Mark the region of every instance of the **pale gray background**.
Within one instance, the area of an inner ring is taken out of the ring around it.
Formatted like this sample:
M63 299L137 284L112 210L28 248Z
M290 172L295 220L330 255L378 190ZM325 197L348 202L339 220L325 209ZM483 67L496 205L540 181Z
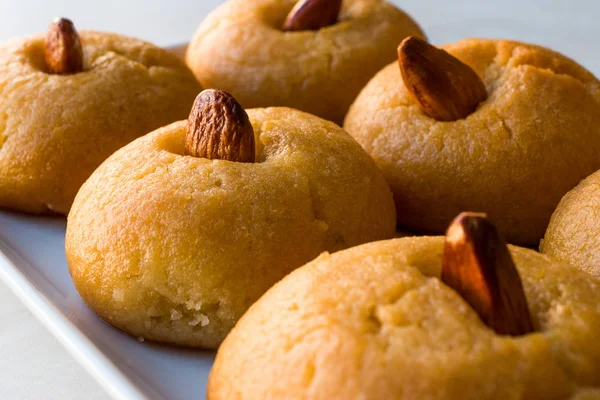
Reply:
M574 58L600 76L600 26L597 21L600 17L600 0L397 0L393 1L416 19L435 43L453 42L463 37L499 37L517 39L549 46ZM139 37L161 45L168 45L187 41L207 12L222 2L218 0L57 0L53 1L31 0L0 0L0 42L12 37L43 31L54 16L64 16L72 19L78 28L112 31ZM0 400L53 399L108 399L107 395L25 308L4 285L0 283Z

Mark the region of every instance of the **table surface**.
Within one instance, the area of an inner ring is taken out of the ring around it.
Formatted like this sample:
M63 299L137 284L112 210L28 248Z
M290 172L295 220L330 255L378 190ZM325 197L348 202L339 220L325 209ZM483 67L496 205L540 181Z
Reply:
M500 2L489 0L395 0L400 5L419 22L434 43L452 42L464 37L499 37L515 39L549 46L575 59L598 75L600 74L600 53L594 39L600 35L600 25L596 24L600 11L600 0L504 0ZM208 12L223 1L215 0L129 0L104 0L100 2L87 0L52 0L41 2L37 0L0 0L0 14L3 20L0 26L0 42L12 37L43 31L53 17L60 16L71 18L79 29L92 29L117 32L142 38L162 46L188 41L199 23ZM85 399L89 400L108 399L108 395L100 387L16 298L4 285L0 283L0 399Z

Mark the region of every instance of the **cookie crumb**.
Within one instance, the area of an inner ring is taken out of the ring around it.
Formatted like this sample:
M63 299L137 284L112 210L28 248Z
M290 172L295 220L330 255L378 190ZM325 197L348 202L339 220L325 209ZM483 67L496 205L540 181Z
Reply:
M174 309L171 309L171 320L174 321L180 320L182 317L182 313Z
M209 319L206 315L202 314L198 314L193 320L189 322L189 325L194 327L200 324L201 327L203 327L209 324Z

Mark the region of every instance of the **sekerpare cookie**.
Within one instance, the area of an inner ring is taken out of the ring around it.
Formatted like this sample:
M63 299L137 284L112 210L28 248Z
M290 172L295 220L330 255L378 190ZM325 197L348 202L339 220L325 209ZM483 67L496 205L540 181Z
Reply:
M456 75L456 69L449 76L444 69L456 66L448 58L447 52L474 71L474 77L483 82L482 89L486 97L463 117L441 121L426 114L404 82L398 63L391 64L378 73L361 92L346 117L344 127L375 160L391 186L398 211L398 224L408 230L429 234L441 234L455 215L464 210L487 212L511 243L536 247L543 235L551 215L562 196L587 176L600 168L600 82L588 71L572 60L551 50L529 44L500 40L468 39L442 47L447 53L428 50L422 43L416 50L425 49L426 57L416 51L407 57L413 66L431 56L442 59L427 66L429 73L434 69L438 76L424 100L431 105L433 100L442 105L451 106L460 102L447 97L448 93L436 93L446 77ZM469 86L474 79L462 80L468 84L451 93L460 96L476 88Z
M485 325L474 310L459 294L440 280L444 240L441 236L397 239L363 245L331 255L326 254L293 272L267 292L242 318L220 348L209 378L207 395L209 400L234 399L437 399L510 400L533 399L597 399L600 392L600 347L596 339L600 326L600 282L586 273L524 248L510 247L510 252L520 275L535 332L520 336L500 335Z
M185 118L189 110L189 105L201 88L193 75L181 61L167 51L140 40L111 33L81 31L81 71L67 74L51 73L45 55L44 35L35 35L0 44L0 186L0 207L34 213L50 213L67 214L79 188L97 167L116 150L138 137L167 124Z
M77 289L87 304L105 321L134 336L151 340L195 347L216 348L248 307L271 286L287 274L325 251L336 251L366 242L394 237L395 231L395 210L390 190L373 161L351 137L336 125L311 115L287 108L249 109L249 120L254 129L257 155L253 163L185 156L187 122L181 121L144 136L118 151L102 164L80 190L68 218L66 238L66 251L69 268Z
M564 196L554 212L540 246L540 251L548 256L571 264L600 278L600 172L596 172L584 180L576 187Z

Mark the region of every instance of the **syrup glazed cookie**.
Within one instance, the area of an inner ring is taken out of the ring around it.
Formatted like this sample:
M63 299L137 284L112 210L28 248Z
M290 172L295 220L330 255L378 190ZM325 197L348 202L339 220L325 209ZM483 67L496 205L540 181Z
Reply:
M541 252L551 257L571 264L600 278L600 170L582 181L579 185L564 196L553 214L540 248Z
M403 12L387 2L379 0L230 0L218 8L203 21L191 42L186 57L187 63L203 86L218 88L232 93L244 107L286 106L308 112L340 124L350 105L359 92L374 74L395 58L396 43L410 35L425 37L417 24Z
M0 207L35 213L57 213L66 215L79 188L95 169L114 151L138 137L166 124L184 118L189 111L189 105L201 88L193 75L181 61L167 51L140 40L109 33L83 31L80 36L69 20L59 19L52 23L46 35L36 35L11 41L0 46Z
M208 383L208 399L347 399L351 400L410 399L520 400L597 399L600 392L600 346L596 338L600 328L600 282L583 272L525 248L507 246L494 227L481 216L464 213L450 226L446 237L403 238L363 245L331 255L326 254L293 272L272 288L245 314L219 349Z
M302 112L285 108L256 109L245 112L232 96L222 91L208 90L198 96L188 122L178 122L146 135L118 151L100 166L80 190L68 218L66 241L67 260L76 287L87 304L107 322L136 337L188 346L216 348L246 309L272 285L287 274L325 251L336 251L366 242L393 237L395 233L395 210L390 190L373 161L351 137L335 124Z
M398 225L416 232L440 235L454 215L465 209L475 209L487 212L510 242L528 246L537 246L561 197L584 178L600 168L600 83L592 74L570 59L545 48L512 41L469 39L438 49L416 38L410 38L399 47L400 71L397 63L389 65L373 78L357 98L346 118L344 127L375 160L392 188L398 212Z

